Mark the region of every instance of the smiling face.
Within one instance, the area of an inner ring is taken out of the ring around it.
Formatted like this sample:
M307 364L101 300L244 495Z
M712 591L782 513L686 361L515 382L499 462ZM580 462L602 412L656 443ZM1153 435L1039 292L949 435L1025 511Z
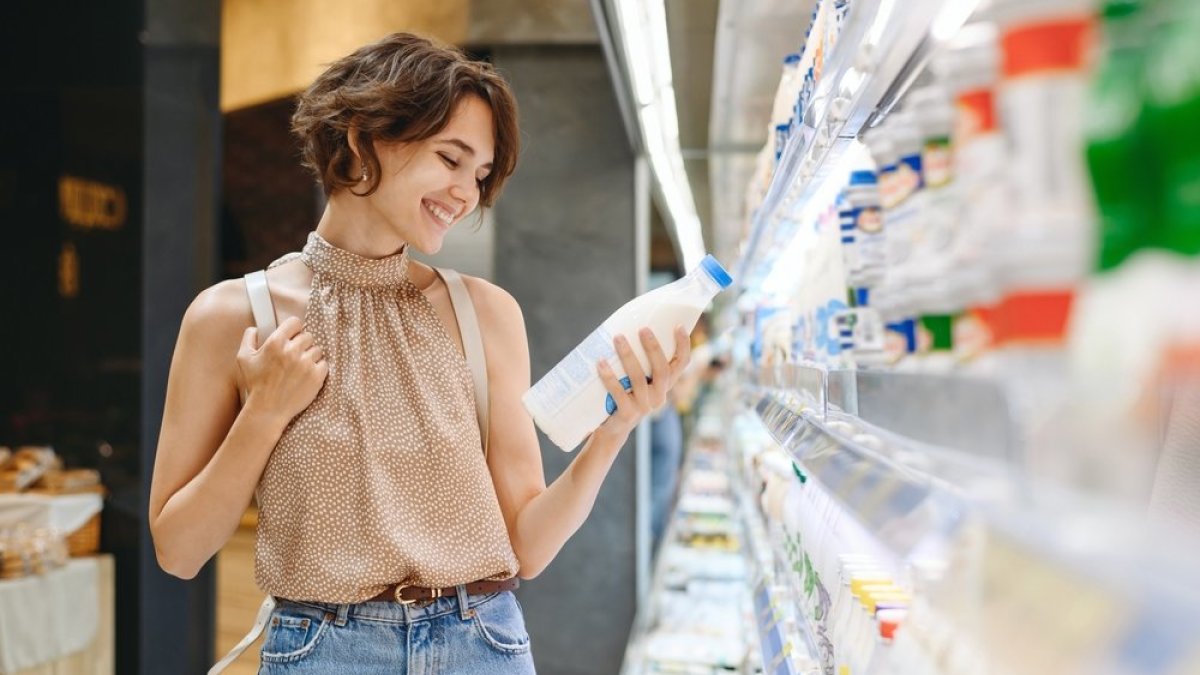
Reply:
M379 189L361 198L367 202L373 220L424 254L433 254L441 249L445 236L452 226L474 211L479 204L482 180L491 173L495 147L495 127L490 106L476 95L466 95L456 104L448 122L442 131L424 140L406 143L376 142L375 148L381 167Z

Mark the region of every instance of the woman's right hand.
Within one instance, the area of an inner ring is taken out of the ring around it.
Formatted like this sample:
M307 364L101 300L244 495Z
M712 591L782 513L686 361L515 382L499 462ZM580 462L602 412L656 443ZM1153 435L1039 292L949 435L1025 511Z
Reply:
M288 422L310 405L321 389L328 373L328 364L320 347L316 346L311 334L303 331L303 323L299 318L289 317L261 345L257 345L257 328L251 327L245 331L237 356L240 384L244 394L244 404L248 407L253 403L254 408L261 413L280 416L283 422Z

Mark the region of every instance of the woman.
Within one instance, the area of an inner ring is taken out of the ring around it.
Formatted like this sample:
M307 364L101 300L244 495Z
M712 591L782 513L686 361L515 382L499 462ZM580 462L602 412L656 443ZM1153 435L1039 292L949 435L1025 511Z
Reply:
M617 352L634 385L626 392L606 364L599 371L619 410L596 430L561 477L546 487L534 425L519 401L530 385L528 347L520 308L508 293L480 279L465 279L482 335L491 410L483 453L472 380L448 287L436 271L407 258L407 248L436 253L449 229L478 207L491 205L515 167L518 145L515 105L508 85L488 66L418 37L398 33L333 63L301 97L292 123L305 157L329 197L327 207L301 256L270 268L266 276L279 327L260 343L244 280L225 281L202 292L186 312L174 354L149 506L151 527L159 564L176 577L190 578L227 542L255 493L260 508L255 580L277 600L262 649L263 672L439 672L460 673L533 672L528 636L511 588L541 572L585 519L620 448L641 419L661 404L690 357L687 336L677 329L677 355L670 363L648 330L640 334L653 371L645 374L627 343L617 339Z

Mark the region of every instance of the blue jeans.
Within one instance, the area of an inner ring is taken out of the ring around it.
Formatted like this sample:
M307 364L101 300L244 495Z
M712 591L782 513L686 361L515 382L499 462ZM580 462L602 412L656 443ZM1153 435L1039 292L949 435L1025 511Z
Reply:
M270 619L262 648L260 675L290 674L433 675L533 674L535 670L522 612L514 595L510 591L469 597L460 585L457 597L444 597L426 605L403 605L389 601L370 601L352 605L326 604L280 600Z

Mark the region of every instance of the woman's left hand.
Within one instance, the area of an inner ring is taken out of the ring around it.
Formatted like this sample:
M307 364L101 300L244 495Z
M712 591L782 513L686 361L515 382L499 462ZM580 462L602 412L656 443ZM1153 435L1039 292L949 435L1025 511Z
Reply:
M668 391L673 387L690 362L691 352L690 337L680 325L674 330L676 346L674 357L669 362L661 345L650 329L644 328L639 331L639 338L651 367L650 374L645 373L632 348L624 336L618 336L613 342L632 388L625 390L606 360L598 363L598 373L607 390L617 404L616 411L600 426L604 430L626 434L633 430L645 416L657 410L667 402Z

